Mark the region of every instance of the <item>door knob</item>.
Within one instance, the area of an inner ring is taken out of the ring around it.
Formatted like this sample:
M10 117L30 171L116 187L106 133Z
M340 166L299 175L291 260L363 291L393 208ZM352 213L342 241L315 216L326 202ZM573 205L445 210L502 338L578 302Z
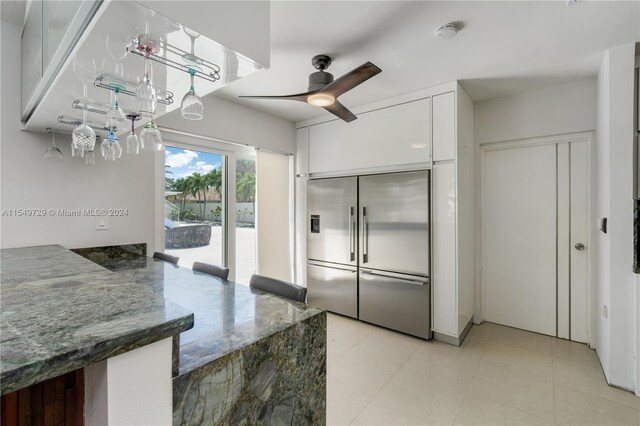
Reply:
M576 243L574 247L576 248L574 249L581 250L579 251L584 250L585 247L583 243Z

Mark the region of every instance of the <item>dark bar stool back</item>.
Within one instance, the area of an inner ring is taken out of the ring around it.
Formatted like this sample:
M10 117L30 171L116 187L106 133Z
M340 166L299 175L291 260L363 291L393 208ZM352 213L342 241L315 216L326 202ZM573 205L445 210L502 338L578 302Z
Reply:
M154 251L153 258L159 260L160 260L171 263L175 265L177 265L179 260L179 257L170 255L165 253L155 252Z
M194 262L191 270L198 271L204 273L226 280L228 279L229 272L228 268L221 267L214 265L201 262Z
M305 302L306 298L307 289L303 287L294 284L268 277L255 274L250 278L250 287L263 291L300 302Z

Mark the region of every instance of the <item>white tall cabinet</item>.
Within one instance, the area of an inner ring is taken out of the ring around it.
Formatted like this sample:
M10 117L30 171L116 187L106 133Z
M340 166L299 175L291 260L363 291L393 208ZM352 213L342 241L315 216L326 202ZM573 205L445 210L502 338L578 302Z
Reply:
M359 119L350 123L345 123L326 113L319 118L296 123L296 278L298 283L306 284L306 185L309 178L351 175L406 170L431 169L431 259L424 260L431 263L432 313L432 328L436 339L459 345L471 325L474 304L473 261L474 184L473 179L473 103L457 81L352 109Z
M461 86L457 83L454 91L433 96L433 155L432 184L432 222L433 330L436 339L459 345L472 325L474 304L474 227L474 186L473 103Z

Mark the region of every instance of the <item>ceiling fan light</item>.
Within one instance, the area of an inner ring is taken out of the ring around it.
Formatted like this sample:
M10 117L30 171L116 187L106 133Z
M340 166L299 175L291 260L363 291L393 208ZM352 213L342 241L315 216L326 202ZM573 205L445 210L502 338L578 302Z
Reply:
M308 103L315 106L322 107L333 105L335 103L335 99L332 95L324 93L319 93L311 95L306 99Z

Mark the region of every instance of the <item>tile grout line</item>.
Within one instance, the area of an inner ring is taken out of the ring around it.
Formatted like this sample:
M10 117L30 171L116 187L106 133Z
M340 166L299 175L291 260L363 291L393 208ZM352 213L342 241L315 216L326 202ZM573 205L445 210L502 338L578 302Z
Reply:
M454 425L461 411L467 398L471 392L471 387L474 379L478 370L480 364L484 356L485 351L489 341L493 333L495 325L491 330L487 339L482 348L482 352L480 357L469 382L469 386L466 391L464 396L460 404L460 410L456 414L452 423Z
M554 416L554 422L557 426L558 422L558 412L556 404L556 366L555 368L556 362L555 358L553 355L553 347L552 348L552 376L553 394Z
M502 405L519 412L527 415L535 417L545 422L548 421L537 414L511 405L510 405L504 401L497 399L492 398L489 396L481 396L501 405ZM475 378L477 370L481 362L484 357L486 349L495 331L495 323L494 327L488 337L484 347L483 352L475 372L472 379ZM495 342L498 343L504 344L507 346L513 347L533 353L540 355L545 355L540 352L532 351L515 345L505 344L507 343ZM552 365L552 384L554 391L554 424L556 424L555 399L555 385L553 373L553 364ZM553 355L550 355L552 359L553 363ZM466 400L466 394L465 397Z

